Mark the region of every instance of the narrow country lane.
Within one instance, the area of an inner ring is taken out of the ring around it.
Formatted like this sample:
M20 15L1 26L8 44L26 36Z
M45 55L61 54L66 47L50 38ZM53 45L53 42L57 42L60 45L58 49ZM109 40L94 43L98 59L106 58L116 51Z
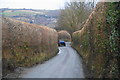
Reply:
M37 66L27 69L25 69L23 73L21 75L22 78L84 78L84 75L82 65L82 61L81 59L75 50L71 47L69 42L65 43L68 45L65 47L59 47L59 51L60 50L58 54L59 55L57 55L48 61L45 62L45 63L37 65Z

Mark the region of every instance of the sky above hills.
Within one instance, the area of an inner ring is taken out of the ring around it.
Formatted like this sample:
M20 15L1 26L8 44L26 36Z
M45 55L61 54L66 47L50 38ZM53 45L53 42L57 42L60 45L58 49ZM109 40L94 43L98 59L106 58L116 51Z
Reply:
M50 9L51 10L63 8L64 4L67 0L0 0L0 8L21 8L34 9L48 9L46 10Z
M109 2L114 1L120 1L120 0L0 0L0 8L20 8L35 9L42 9L51 10L60 9L64 7L64 3L70 1L97 1L95 2L100 1L107 1L107 2L111 1Z

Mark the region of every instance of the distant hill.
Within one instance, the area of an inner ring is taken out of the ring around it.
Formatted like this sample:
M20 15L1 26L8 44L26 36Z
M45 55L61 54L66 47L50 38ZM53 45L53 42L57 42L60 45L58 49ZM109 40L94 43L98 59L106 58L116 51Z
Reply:
M12 18L26 22L34 24L37 24L50 27L53 28L57 25L56 24L60 11L61 10L43 10L29 9L15 9L3 8L1 9L0 10L0 15L3 16Z

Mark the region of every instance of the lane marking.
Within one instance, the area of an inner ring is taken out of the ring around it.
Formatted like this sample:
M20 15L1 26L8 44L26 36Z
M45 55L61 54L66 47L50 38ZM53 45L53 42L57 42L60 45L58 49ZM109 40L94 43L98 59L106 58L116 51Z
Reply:
M58 54L62 53L62 51L60 47L59 50Z

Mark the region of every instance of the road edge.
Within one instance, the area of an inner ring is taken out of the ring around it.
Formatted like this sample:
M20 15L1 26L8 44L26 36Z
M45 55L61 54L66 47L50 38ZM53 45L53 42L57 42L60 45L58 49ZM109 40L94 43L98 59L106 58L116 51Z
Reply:
M91 73L90 75L90 71L87 67L87 65L84 60L82 55L72 46L71 46L77 53L79 56L80 58L81 56L82 62L81 60L82 63L83 71L85 78L92 78Z
M40 62L37 64L32 65L31 67L19 67L15 69L14 70L13 72L9 73L4 77L2 77L2 79L5 78L22 78L20 76L24 70L26 68L31 68L44 63L49 60L55 57L56 56L57 56L58 51L59 53L59 48L56 52L56 54L55 54L44 61L42 62Z

